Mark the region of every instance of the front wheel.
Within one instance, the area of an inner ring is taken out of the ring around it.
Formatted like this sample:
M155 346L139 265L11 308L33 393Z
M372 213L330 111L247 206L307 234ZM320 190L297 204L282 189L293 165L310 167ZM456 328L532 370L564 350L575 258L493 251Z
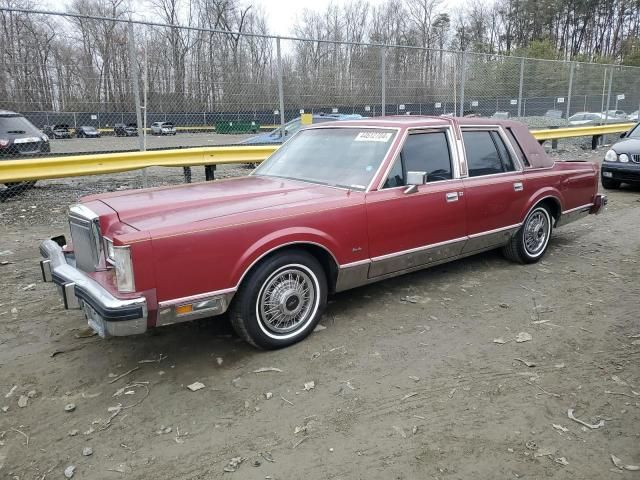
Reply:
M303 339L312 332L319 320L326 306L327 296L327 282L325 272L316 258L302 250L291 250L272 255L263 261L247 275L233 301L230 314L232 326L238 335L253 346L264 349L276 349L291 345Z
M553 228L553 222L552 217L548 209L542 205L538 205L527 216L523 224L506 246L503 247L503 254L509 259L516 262L525 264L537 262L543 257L547 249Z

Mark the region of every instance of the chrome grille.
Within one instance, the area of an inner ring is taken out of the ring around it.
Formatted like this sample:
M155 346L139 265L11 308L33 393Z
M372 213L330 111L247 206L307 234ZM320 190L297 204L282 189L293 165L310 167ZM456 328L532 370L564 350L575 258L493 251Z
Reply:
M632 161L636 163L640 163L640 154L634 154L630 155Z
M86 272L95 271L99 265L100 257L102 253L102 240L97 215L87 208L81 205L76 205L70 208L69 219L70 231L72 239L75 258L77 267Z

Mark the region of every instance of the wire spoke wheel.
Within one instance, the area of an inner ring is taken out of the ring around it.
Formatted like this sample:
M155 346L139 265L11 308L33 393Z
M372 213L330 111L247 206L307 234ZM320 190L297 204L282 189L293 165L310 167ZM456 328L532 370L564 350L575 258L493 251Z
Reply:
M295 266L289 266L281 269L272 274L263 285L257 300L258 304L259 318L265 328L277 335L288 334L304 326L315 311L316 297L316 284L308 273L304 270Z
M548 241L550 226L549 219L543 210L537 210L532 213L525 224L523 235L525 250L531 255L537 255L544 249Z

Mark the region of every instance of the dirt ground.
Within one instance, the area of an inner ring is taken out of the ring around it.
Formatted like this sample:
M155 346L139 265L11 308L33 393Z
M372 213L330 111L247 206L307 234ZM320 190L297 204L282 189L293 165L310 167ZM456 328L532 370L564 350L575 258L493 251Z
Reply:
M294 347L272 352L258 352L234 336L225 317L161 328L142 336L104 340L97 337L82 338L86 324L79 311L65 311L53 285L40 282L38 242L66 230L65 208L77 194L140 184L140 173L114 177L38 183L37 188L0 204L0 472L0 478L21 479L63 478L66 467L76 466L74 478L101 479L365 479L494 479L539 478L579 479L640 478L640 472L618 469L611 460L612 453L626 465L640 465L640 189L611 192L608 212L556 229L543 262L527 266L512 264L491 252L334 296L321 323L325 327ZM601 427L591 429L567 417L569 408L580 421ZM197 381L206 386L194 393L185 387ZM530 341L515 341L520 332L530 333ZM240 174L244 169L226 169L222 175ZM67 413L64 406L74 403L75 410ZM602 154L581 154L595 160Z

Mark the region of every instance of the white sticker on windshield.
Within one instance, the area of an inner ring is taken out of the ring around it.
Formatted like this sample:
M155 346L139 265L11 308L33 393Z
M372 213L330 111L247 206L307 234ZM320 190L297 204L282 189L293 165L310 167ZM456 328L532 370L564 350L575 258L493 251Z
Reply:
M389 132L373 132L369 131L367 132L361 132L356 136L355 141L360 141L381 142L387 142L391 138L393 134Z

